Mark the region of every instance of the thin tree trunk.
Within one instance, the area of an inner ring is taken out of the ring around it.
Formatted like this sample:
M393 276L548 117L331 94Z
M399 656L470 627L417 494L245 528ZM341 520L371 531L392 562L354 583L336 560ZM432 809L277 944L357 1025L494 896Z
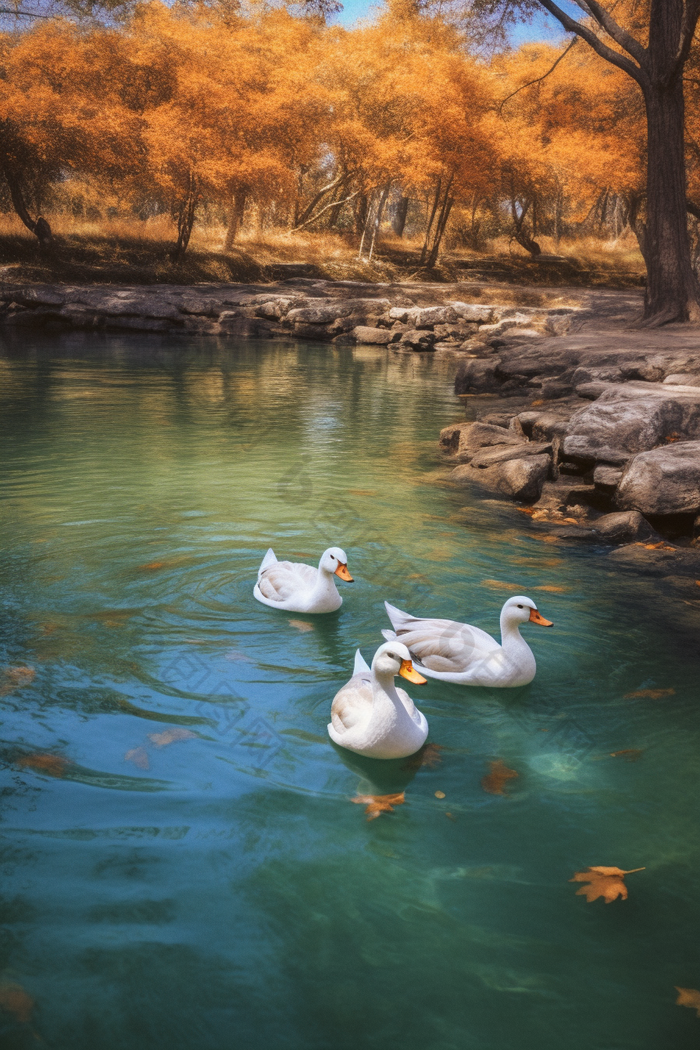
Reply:
M387 183L382 193L377 209L377 211L373 226L373 231L370 249L367 262L371 262L375 245L376 238L380 227L383 210L390 190L391 183Z
M195 219L197 203L197 193L196 178L193 173L189 174L185 198L178 203L174 212L174 216L178 230L178 236L176 244L172 252L173 261L178 262L184 254L188 246Z
M429 239L433 223L439 202L441 190L442 179L438 177L435 196L431 212L428 221L426 229L425 238L421 254L420 261L421 266L425 264L428 250Z
M2 171L9 189L14 210L26 228L36 236L42 248L51 243L52 239L52 233L49 223L42 216L38 216L37 220L32 219L25 202L20 180L12 169L8 165L3 165Z
M232 249L239 230L242 224L248 195L244 192L239 192L233 196L230 216L224 246L224 251L228 252Z
M433 244L427 262L427 268L432 269L436 264L440 246L444 232L454 201L449 195L454 176L451 176L446 186L434 237Z

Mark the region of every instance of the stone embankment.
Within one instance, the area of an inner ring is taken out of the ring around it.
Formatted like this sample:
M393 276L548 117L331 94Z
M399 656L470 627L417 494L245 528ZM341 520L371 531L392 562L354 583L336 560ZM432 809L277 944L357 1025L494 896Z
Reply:
M602 328L588 322L566 337L532 340L526 347L513 341L490 341L481 353L460 362L454 387L477 420L458 423L443 430L439 442L453 468L448 476L455 485L475 485L487 494L518 501L533 520L559 535L625 544L611 555L622 565L646 568L654 572L700 573L700 331L677 326L651 333L628 328Z
M170 332L183 334L312 340L340 344L366 344L391 347L400 352L425 352L468 353L481 350L508 331L524 341L567 329L576 307L511 307L461 301L456 294L462 286L364 284L357 282L330 282L299 278L269 286L215 285L177 286L23 286L8 284L0 287L0 324L7 326L117 331Z

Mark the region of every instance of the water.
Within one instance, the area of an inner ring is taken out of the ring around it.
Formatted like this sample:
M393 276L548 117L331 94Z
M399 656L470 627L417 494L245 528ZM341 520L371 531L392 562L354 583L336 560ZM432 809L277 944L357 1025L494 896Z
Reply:
M612 572L602 550L543 542L513 509L475 502L435 480L438 429L460 416L447 367L379 351L144 339L31 336L9 344L2 353L3 519L2 600L2 695L3 866L0 983L3 1046L78 1050L347 1050L536 1050L678 1050L697 1046L700 1020L676 1006L674 986L700 988L697 754L699 745L697 607L687 600ZM555 628L525 627L539 664L533 685L510 691L472 690L434 682L410 690L427 716L442 763L417 769L361 760L330 745L325 731L333 694L350 674L355 648L370 659L384 625L383 599L415 612L459 616L495 633L502 601L517 592L532 595ZM319 619L271 612L252 599L252 584L266 547L313 560L330 543L345 547L356 584L341 585L345 603L338 614ZM647 870L628 876L628 901L586 903L568 879L594 863ZM404 790L407 803L369 823L353 795ZM498 758L519 773L500 796L485 792L480 781ZM31 1014L17 1006L17 984L35 1001Z

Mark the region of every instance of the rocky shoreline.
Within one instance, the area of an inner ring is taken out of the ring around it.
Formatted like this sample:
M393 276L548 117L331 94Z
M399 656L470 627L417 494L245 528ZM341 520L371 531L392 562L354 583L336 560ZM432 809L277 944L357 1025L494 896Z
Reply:
M464 399L470 419L445 428L439 438L453 486L473 486L484 496L515 501L537 526L574 540L590 539L618 545L612 556L622 565L663 573L670 558L679 573L700 575L700 332L681 325L650 333L632 328L640 309L640 293L573 289L519 289L477 284L374 284L295 278L269 285L120 286L0 285L0 326L9 329L160 332L185 335L317 341L338 345L372 345L396 353L418 353L456 360L455 393Z

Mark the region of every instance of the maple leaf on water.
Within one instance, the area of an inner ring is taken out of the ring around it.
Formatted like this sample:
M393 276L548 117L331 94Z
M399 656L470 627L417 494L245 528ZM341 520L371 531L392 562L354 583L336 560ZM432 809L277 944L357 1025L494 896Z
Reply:
M383 795L362 795L354 796L351 800L353 803L366 805L365 811L368 820L373 820L380 816L382 812L392 812L395 806L405 803L405 792Z
M696 1010L697 1016L700 1017L700 990L692 989L675 986L676 990L679 994L675 1005L688 1007Z
M482 778L481 785L484 790L489 793L501 795L505 795L504 786L507 781L519 777L518 772L507 767L501 759L490 762L490 772Z
M197 734L189 730L182 728L174 728L159 733L149 734L149 738L156 746L160 748L179 741L194 738Z
M124 760L131 762L138 768L144 770L148 770L150 765L147 750L141 746L125 752Z
M0 695L6 695L16 690L31 684L36 675L35 669L27 666L7 667L3 672L0 681Z
M675 688L667 688L665 689L643 689L624 694L623 699L660 699L667 696L675 695Z
M588 883L576 891L576 895L584 895L589 903L601 897L605 898L605 903L608 904L619 898L626 900L628 896L628 891L624 879L624 875L644 870L644 867L625 871L616 867L592 866L582 872L576 872L570 882Z
M21 768L30 768L54 777L63 777L66 769L70 763L66 759L59 755L44 753L34 753L20 756L16 760L16 765Z
M403 763L401 768L407 770L417 770L421 768L434 768L441 764L442 761L441 752L444 748L440 745L430 743L423 746L420 750L410 757Z
M19 983L2 980L0 984L0 1008L11 1014L19 1023L30 1024L34 1004L33 999Z

